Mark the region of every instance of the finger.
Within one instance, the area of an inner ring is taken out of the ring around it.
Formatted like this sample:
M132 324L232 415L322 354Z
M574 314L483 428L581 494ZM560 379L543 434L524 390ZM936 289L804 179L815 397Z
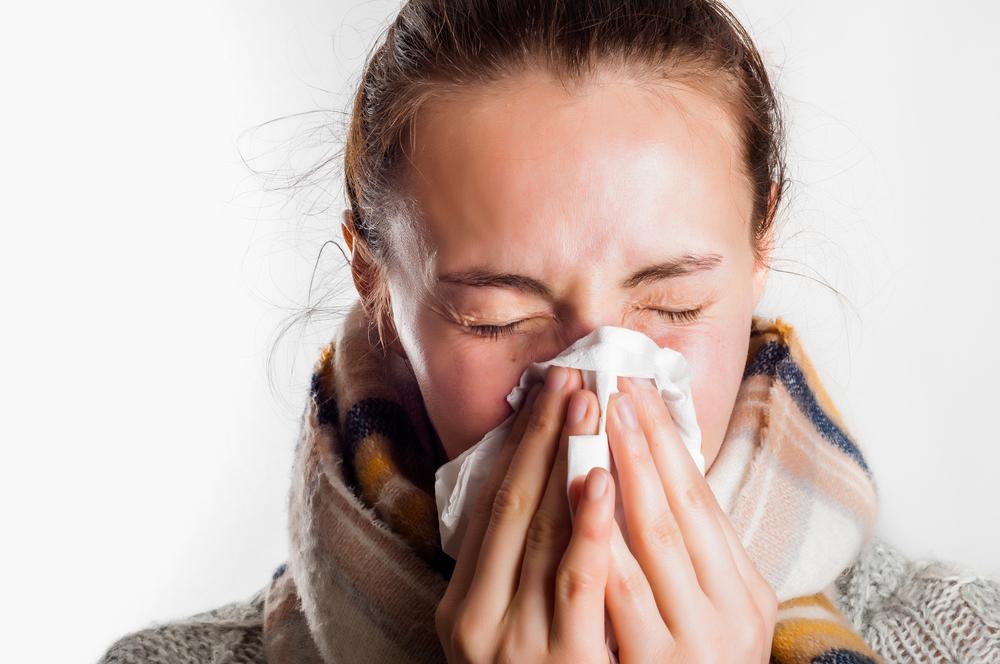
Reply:
M608 407L607 430L617 471L631 550L646 576L668 628L675 635L686 629L697 629L697 620L710 604L698 582L685 540L664 493L663 485L651 458L645 435L634 418L622 415L621 406L631 400L623 392L611 394Z
M550 625L553 611L551 592L557 568L564 553L572 532L569 503L566 494L568 436L597 433L599 406L596 395L588 389L573 390L570 396L556 459L541 503L530 524L525 542L525 548L518 588L512 603L518 614Z
M729 551L740 575L763 616L775 613L771 605L776 605L773 588L764 578L755 564L751 559L734 528L728 515L724 512L715 495L709 486L711 497L710 505L716 516L720 527L725 537ZM626 393L631 393L634 387L648 388L656 404L662 403L662 399L656 394L654 383L644 380L635 381L622 381L622 386ZM660 470L663 464L653 457L666 488L668 481ZM639 412L641 421L645 412ZM666 413L674 422L667 408ZM683 446L683 440L679 444Z
M756 565L750 558L733 527L729 518L719 507L716 515L723 531L740 574L761 616L766 620L773 622L776 616L778 603L775 591L768 581L762 575Z
M612 521L611 536L611 548L605 602L619 648L619 659L625 661L648 662L662 660L662 656L671 647L673 640L661 614L646 576L630 551L617 522Z
M552 630L550 637L550 650L575 644L594 642L596 635L604 636L605 618L605 588L607 580L610 550L609 543L614 506L614 490L609 471L596 466L588 473L578 508L572 524L573 529L569 544L556 570ZM604 641L601 637L601 648Z
M496 492L466 600L467 610L480 619L496 625L506 612L516 591L527 530L541 500L557 451L559 434L565 417L566 397L569 391L578 387L580 378L564 367L549 365L544 386L539 393L522 438L515 451L506 474Z
M465 598L474 573L483 537L490 517L494 495L506 474L513 456L523 435L541 387L540 383L532 386L515 417L514 421L491 470L487 481L480 489L470 515L466 532L461 542L455 567L442 601L448 601L453 597L459 599Z
M625 378L620 381L634 408L648 444L648 450L653 462L651 466L658 475L702 589L715 606L737 611L745 610L751 600L748 590L740 575L716 513L719 508L713 492L685 446L670 412L651 380Z

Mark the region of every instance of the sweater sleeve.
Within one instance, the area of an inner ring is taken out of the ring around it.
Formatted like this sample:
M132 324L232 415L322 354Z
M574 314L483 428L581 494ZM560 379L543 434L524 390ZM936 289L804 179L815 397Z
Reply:
M235 602L185 618L151 626L122 636L116 640L102 656L96 664L266 664L262 643L263 590L256 592L249 600Z
M943 560L908 560L900 550L877 537L872 537L852 566L843 571L835 582L835 601L865 641L889 663L925 663L963 662L1000 663L1000 579L979 575L957 563Z

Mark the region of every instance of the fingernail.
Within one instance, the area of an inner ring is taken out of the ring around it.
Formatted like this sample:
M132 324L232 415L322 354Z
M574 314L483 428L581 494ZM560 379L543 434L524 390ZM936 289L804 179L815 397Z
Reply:
M568 421L571 423L578 423L582 421L587 411L587 400L582 392L577 392L572 395L568 411Z
M607 487L607 474L599 470L595 471L591 471L588 475L585 487L587 498L591 500L596 500L604 495Z
M630 429L634 429L638 428L638 424L636 414L630 402L630 397L626 394L622 394L620 398L616 399L616 403L617 411L626 427Z
M566 384L567 372L563 367L552 365L550 365L547 370L545 382L545 387L546 391L553 392L558 391Z

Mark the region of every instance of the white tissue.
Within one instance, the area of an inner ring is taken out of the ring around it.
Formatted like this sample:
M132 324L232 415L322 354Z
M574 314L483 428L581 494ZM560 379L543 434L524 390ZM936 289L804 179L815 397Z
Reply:
M610 395L617 391L618 376L652 378L676 424L681 438L703 476L704 460L701 450L701 437L690 389L691 370L682 354L668 347L659 347L653 339L638 331L617 326L601 326L579 339L550 361L532 363L522 374L519 382L505 398L515 411L506 420L461 454L438 468L435 477L435 491L442 548L451 558L456 558L478 490L488 478L493 464L511 428L515 415L532 384L543 381L548 365L580 368L585 388L596 393L600 406L598 433L591 435L577 435L568 437L567 501L569 485L578 477L585 477L591 468L599 466L611 472L618 488L617 472L613 466L606 432L607 406ZM616 518L623 533L627 536L620 491L616 491Z

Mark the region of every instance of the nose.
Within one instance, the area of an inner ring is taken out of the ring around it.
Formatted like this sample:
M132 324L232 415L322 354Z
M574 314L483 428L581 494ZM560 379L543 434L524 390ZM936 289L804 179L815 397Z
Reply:
M622 326L622 322L611 315L601 315L596 313L589 315L571 315L564 319L560 327L560 341L562 345L560 351L581 338L586 336L602 325Z

